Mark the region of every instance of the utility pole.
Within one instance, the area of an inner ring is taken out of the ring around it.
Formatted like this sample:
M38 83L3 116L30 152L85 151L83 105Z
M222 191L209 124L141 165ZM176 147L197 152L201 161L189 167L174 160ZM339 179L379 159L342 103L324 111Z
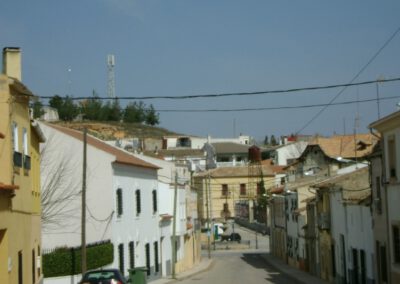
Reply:
M82 188L82 201L81 224L81 267L82 273L83 275L86 271L87 266L86 251L86 182L87 160L87 128L85 127L83 131L83 165Z
M172 246L172 254L173 252L172 259L172 277L174 280L176 276L175 273L175 265L177 260L176 245L176 218L177 212L176 214L177 208L177 188L178 178L178 174L176 171L175 175L174 194L173 214L173 227Z
M206 211L207 217L207 239L208 243L207 248L208 252L208 256L209 260L211 258L210 251L210 233L211 235L210 227L209 205L209 175L208 173L206 180L206 207L207 213Z

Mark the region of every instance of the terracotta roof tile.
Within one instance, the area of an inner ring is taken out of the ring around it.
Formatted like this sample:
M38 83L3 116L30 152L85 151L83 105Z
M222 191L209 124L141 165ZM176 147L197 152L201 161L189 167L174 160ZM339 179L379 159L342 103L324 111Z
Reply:
M375 136L369 133L367 134L345 135L335 135L331 137L327 138L323 137L316 137L311 141L310 141L309 145L318 145L327 156L331 158L338 158L336 157L349 158L364 157L372 152L374 146L378 143L379 139Z
M247 177L249 174L249 168L246 166L239 166L235 167L221 167L197 174L195 175L200 177L202 176L206 176L209 174L213 177ZM274 172L270 166L262 165L264 166L261 166L263 172L263 176L266 177L270 177L275 175Z
M108 153L114 155L116 159L115 162L118 163L132 165L145 168L154 169L159 169L159 167L152 164L144 161L128 153L123 150L110 145L90 135L87 135L87 143L92 146L98 149ZM59 131L76 139L83 141L83 133L79 131L72 129L63 127L53 124L45 124Z
M211 143L211 144L214 148L217 154L222 154L241 153L248 153L249 149L252 146L243 144L230 142L218 142L214 143Z
M0 190L14 190L19 189L19 186L17 185L11 185L5 184L0 182Z
M5 137L5 136L1 131L0 133L0 139L4 139Z

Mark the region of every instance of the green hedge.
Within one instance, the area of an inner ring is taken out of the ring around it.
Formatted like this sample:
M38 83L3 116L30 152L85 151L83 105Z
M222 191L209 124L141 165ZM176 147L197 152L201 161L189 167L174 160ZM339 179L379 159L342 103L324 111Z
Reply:
M64 247L57 249L51 253L43 254L42 258L43 266L43 271L44 277L55 277L60 276L73 275L81 273L81 247L70 248ZM113 244L109 242L98 243L87 246L87 269L95 269L109 264L113 262Z

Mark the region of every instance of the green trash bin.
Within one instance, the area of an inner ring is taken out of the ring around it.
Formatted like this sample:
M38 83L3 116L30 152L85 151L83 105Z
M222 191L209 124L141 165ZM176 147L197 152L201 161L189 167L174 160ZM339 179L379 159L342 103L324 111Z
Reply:
M132 269L129 269L129 282L132 284L146 284L147 282L147 268L145 267L136 267Z

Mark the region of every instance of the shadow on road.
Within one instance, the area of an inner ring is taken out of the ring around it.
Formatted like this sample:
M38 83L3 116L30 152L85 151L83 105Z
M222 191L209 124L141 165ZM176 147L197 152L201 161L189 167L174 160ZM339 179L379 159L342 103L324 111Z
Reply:
M244 253L241 259L247 263L255 268L259 269L263 269L268 273L268 277L264 279L272 283L280 283L284 284L288 283L295 284L299 284L303 283L299 281L292 277L292 276L284 274L276 269L272 266L266 261L265 260L260 253Z

